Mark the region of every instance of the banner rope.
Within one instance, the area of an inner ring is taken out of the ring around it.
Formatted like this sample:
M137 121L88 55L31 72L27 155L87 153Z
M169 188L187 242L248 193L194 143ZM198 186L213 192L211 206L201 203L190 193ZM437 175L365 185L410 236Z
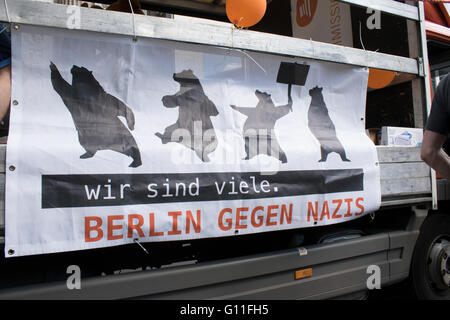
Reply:
M359 21L359 37L360 43L362 47L362 48L367 54L367 51L363 43L362 36L361 25L361 21ZM378 52L379 50L379 48L374 51L374 52ZM367 65L365 68L366 69L368 69ZM367 58L366 59L367 61Z
M132 5L131 0L128 0L130 7L132 15L133 31L133 41L137 41L136 31L135 22L135 15Z
M239 49L232 49L238 51L244 54L256 64L267 76L267 73L265 69L249 54L243 50Z
M230 51L237 51L244 54L252 61L263 71L266 76L267 74L267 73L265 69L249 54L245 51L241 49L234 48L234 33L235 29L239 30L243 28L236 27L235 25L231 25L231 44L229 49L227 50Z

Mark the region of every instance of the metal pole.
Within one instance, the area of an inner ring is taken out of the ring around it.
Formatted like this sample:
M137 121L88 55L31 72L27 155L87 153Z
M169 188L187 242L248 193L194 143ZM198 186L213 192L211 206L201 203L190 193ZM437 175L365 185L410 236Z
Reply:
M420 63L419 68L422 68L423 72L423 86L425 94L424 101L426 109L426 114L425 121L426 121L430 112L432 100L431 99L431 87L430 70L428 57L427 44L427 40L425 26L425 15L424 4L420 0L417 4L419 13L419 40L421 44L422 63ZM436 174L435 170L431 169L431 178L432 200L432 208L436 211L438 207L437 194L437 189Z

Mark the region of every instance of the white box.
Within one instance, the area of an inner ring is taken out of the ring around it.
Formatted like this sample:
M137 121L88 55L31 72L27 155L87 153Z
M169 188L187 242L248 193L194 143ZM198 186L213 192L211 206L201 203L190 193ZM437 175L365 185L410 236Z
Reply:
M422 145L423 135L423 129L419 128L395 127L383 126L381 132L381 145L392 146L399 146L414 147Z

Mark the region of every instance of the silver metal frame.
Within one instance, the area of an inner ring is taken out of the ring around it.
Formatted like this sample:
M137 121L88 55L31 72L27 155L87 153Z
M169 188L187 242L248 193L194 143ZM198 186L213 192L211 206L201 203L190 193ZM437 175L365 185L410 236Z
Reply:
M130 14L103 10L94 10L87 8L80 8L80 22L79 30L162 39L247 50L334 62L338 63L376 68L421 75L418 62L414 59L369 51L314 41L233 28L232 24L203 19L177 16L173 19L138 15L133 18ZM69 29L67 22L71 12L66 5L37 2L26 0L16 0L8 2L10 22L17 24L28 24ZM4 6L0 6L0 21L9 21ZM358 1L364 3L369 1Z
M389 0L376 0L372 1L368 0L337 0L343 2L350 4L377 10L386 13L413 20L419 21L419 12L417 11L417 7L403 3L395 1Z
M370 2L363 0L337 0L339 1L354 5L365 7L381 11L385 13L391 14L417 21L419 20L419 16L415 7L399 2L387 0L377 0ZM219 6L207 3L189 0L140 0L141 4L155 5L183 9L188 9L193 11L226 16L226 11L224 6Z
M370 2L363 0L337 0L339 1L354 5L365 7L381 11L385 13L391 14L417 21L419 20L419 16L416 7L399 2L388 0L377 0ZM142 4L156 5L186 9L190 9L194 11L209 13L225 16L226 14L224 6L216 6L209 3L198 2L187 0L141 0Z
M208 14L212 14L218 16L226 16L225 6L213 5L215 4L205 2L188 0L140 0L141 4L151 5L155 5L163 7L167 7L181 9L188 9L193 12Z
M427 42L425 24L425 14L424 5L422 2L418 2L419 24L420 34L419 36L421 44L423 64L423 74L424 100L425 105L426 109L426 115L428 116L430 112L431 108L431 95L432 87L431 89L430 69L428 59ZM432 168L431 171L432 202L432 208L436 211L438 208L437 185L436 177L436 173Z

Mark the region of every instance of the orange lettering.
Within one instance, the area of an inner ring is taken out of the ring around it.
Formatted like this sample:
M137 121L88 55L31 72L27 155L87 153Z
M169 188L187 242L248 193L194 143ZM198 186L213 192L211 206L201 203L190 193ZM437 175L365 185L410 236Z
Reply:
M123 238L123 234L115 235L113 235L113 231L116 230L121 230L122 228L122 224L116 225L115 225L112 223L116 220L123 220L124 216L122 215L114 215L112 216L108 216L107 219L107 230L108 228L107 235L107 240L114 240L121 239Z
M277 209L278 207L278 205L269 205L268 208L266 223L266 226L271 226L276 225L276 221L271 221L271 218L276 217L278 213L277 212L273 213L272 214L272 209Z
M186 215L186 233L189 234L190 232L190 224L192 223L195 233L200 233L201 229L201 211L199 210L197 210L197 222L195 222L191 211L187 210Z
M284 222L284 217L286 217L286 220L287 224L291 224L292 218L292 207L293 207L292 203L290 204L289 205L289 214L286 209L286 205L282 203L281 210L280 224L283 224Z
M328 219L328 220L330 219L328 203L327 201L324 201L321 215L320 220L322 221L325 215Z
M154 213L150 213L149 216L150 221L149 226L150 231L149 232L149 236L163 236L164 234L164 232L155 232L155 220Z
M339 216L337 213L339 210L342 204L342 199L335 199L337 200L332 200L332 203L335 204L337 203L337 205L332 215L332 219L335 219L340 218L343 216L339 214Z
M85 242L92 242L99 241L103 236L103 232L101 228L100 228L102 224L102 219L99 217L95 216L89 217L85 217ZM90 234L92 230L97 232L97 236L93 238L90 235ZM93 221L97 223L93 226L91 225L91 221Z
M182 215L181 211L177 211L175 212L168 212L168 216L171 216L172 218L172 230L168 231L167 235L174 235L181 234L181 230L178 230L178 216Z
M242 225L240 223L241 220L246 220L247 218L247 216L245 215L240 215L241 211L248 211L248 207L241 207L236 209L236 224L235 229L246 229L247 227L247 225L246 224Z
M362 215L360 214L364 213L364 206L359 203L360 201L364 201L364 198L360 197L356 199L356 205L361 211L357 213L354 214L357 215Z
M136 230L140 237L144 237L145 236L141 228L144 223L144 220L142 216L138 214L130 214L128 217L128 238L131 238L133 235L133 230ZM133 221L134 219L138 219L138 224L134 224Z
M259 211L264 211L264 207L260 206L256 206L252 211L251 216L251 223L253 227L261 227L263 223L264 219L263 215L260 215L256 216L256 212Z
M315 211L314 208L311 202L308 202L308 211L307 220L309 223L311 215L311 213L315 222L318 218L318 201L315 201Z
M223 217L225 213L232 213L232 211L230 208L226 208L220 211L218 220L219 219L218 223L221 230L226 231L230 230L232 226L232 219L230 218L225 219L226 225L223 224Z
M353 200L354 199L348 198L350 199L346 199L344 200L347 204L348 205L347 212L344 216L345 217L350 217L352 216L351 211L351 204Z

